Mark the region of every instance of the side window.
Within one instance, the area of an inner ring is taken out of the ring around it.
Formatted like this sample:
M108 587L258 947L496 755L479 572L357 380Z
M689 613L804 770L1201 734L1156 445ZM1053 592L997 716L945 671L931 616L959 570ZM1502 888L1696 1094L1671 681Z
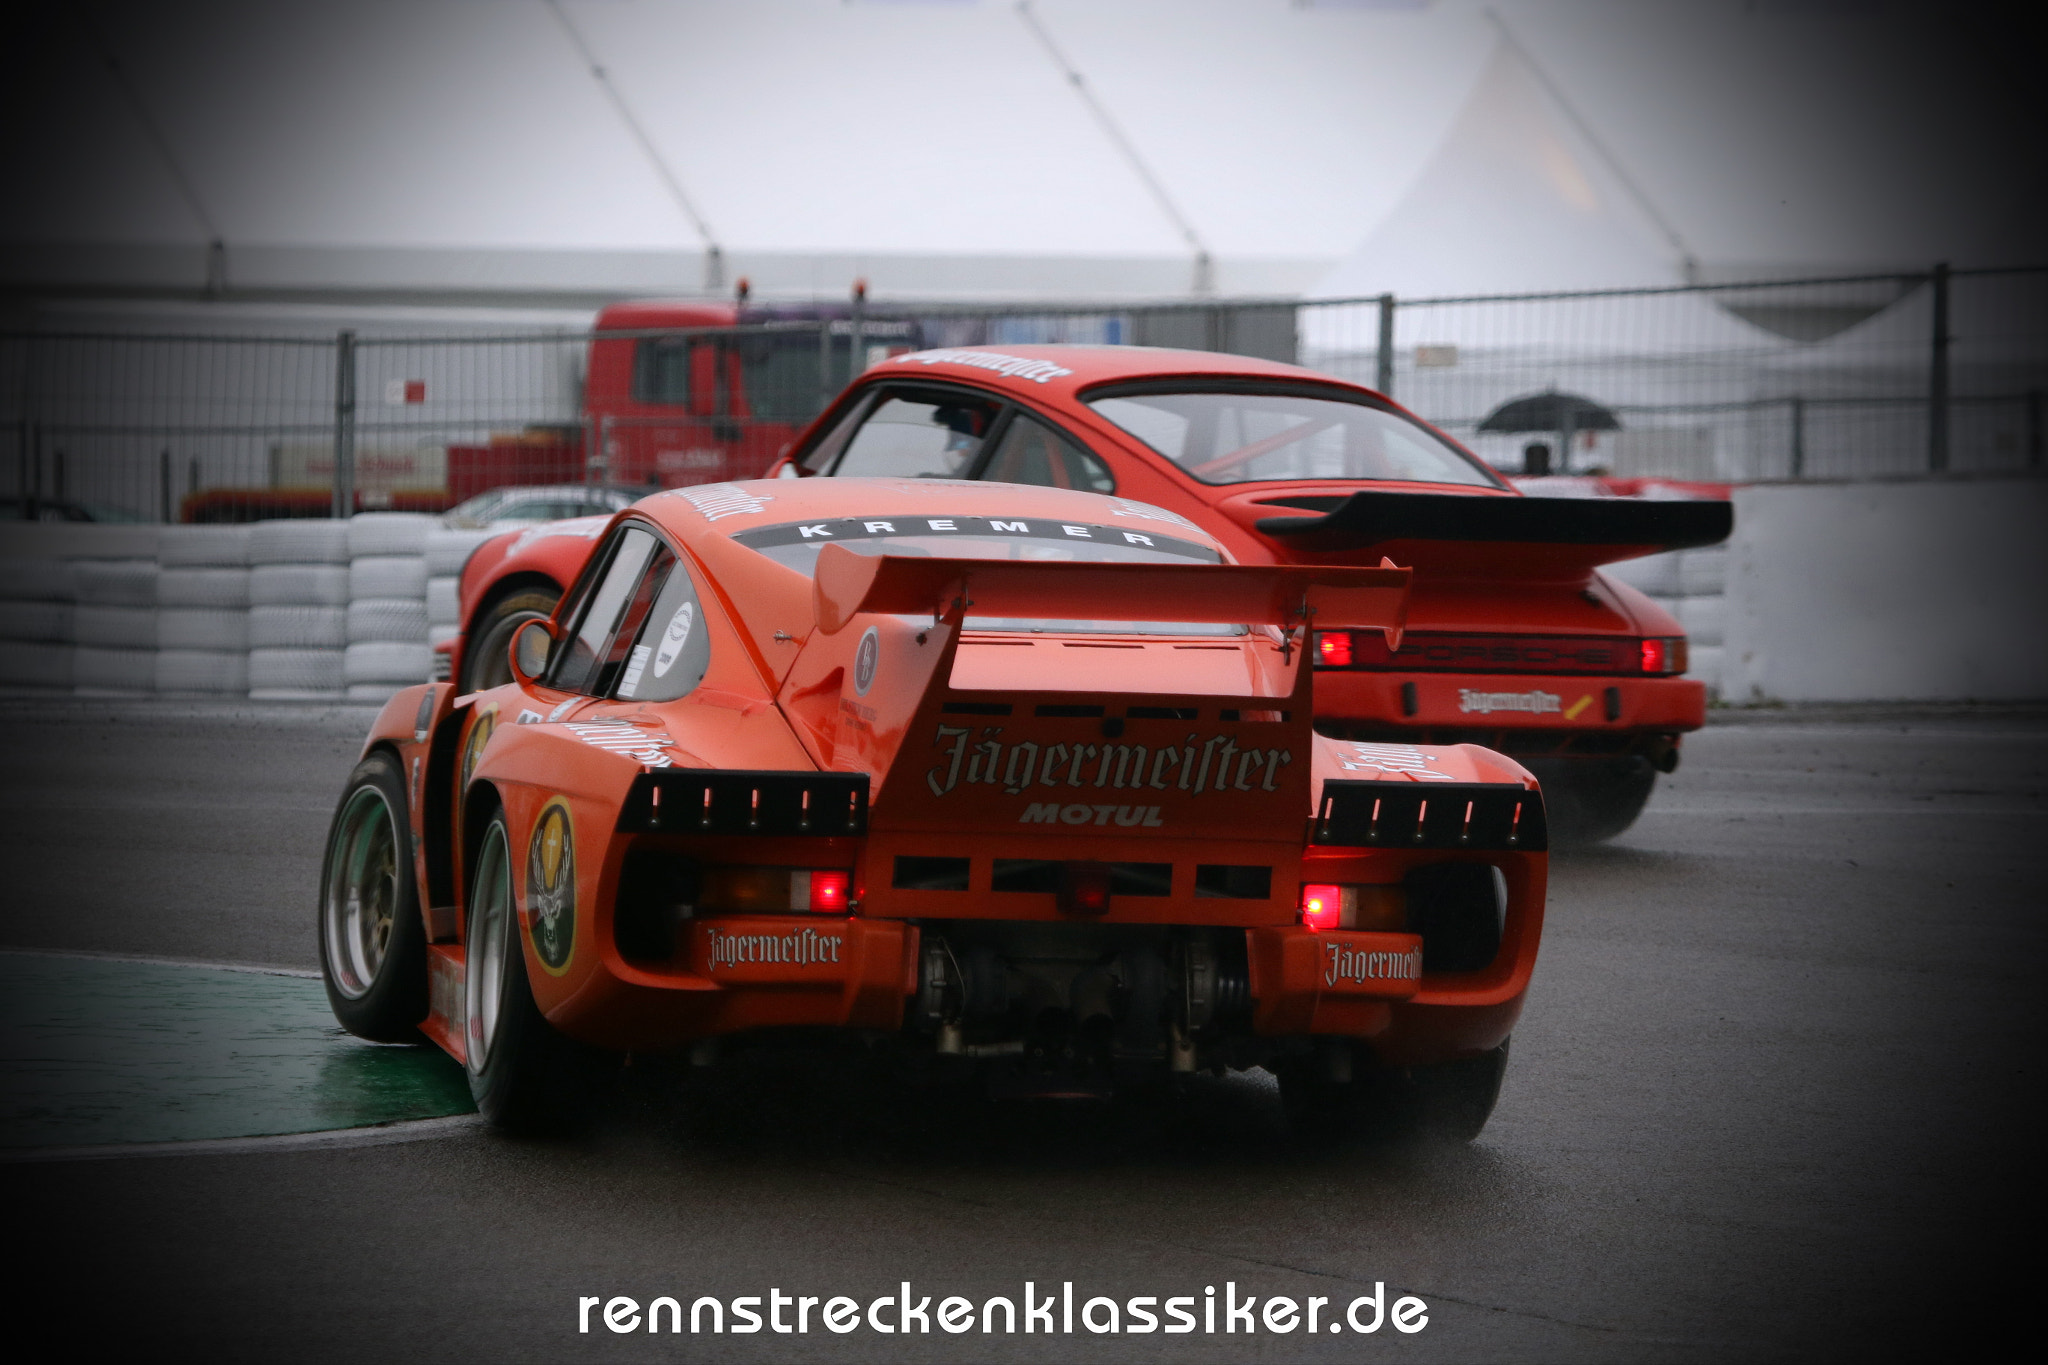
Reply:
M802 467L815 475L829 472L833 463L849 441L853 433L860 425L866 411L872 404L864 398L852 407L822 439L798 461Z
M655 702L675 700L689 694L702 680L709 665L709 636L700 602L688 569L678 563L669 571L626 662L616 693L620 699Z
M853 435L834 472L842 476L872 475L953 478L965 476L999 412L996 402L964 397L888 394L872 408Z
M987 480L1056 487L1101 493L1115 492L1115 481L1105 462L1043 423L1021 413L1012 420L980 476Z
M654 587L648 585L657 557L673 558L650 531L628 527L616 536L595 582L585 593L572 630L557 646L547 682L561 690L599 696L611 680L605 673L617 674L612 649L635 606L643 619ZM636 618L625 637L628 641L641 623Z

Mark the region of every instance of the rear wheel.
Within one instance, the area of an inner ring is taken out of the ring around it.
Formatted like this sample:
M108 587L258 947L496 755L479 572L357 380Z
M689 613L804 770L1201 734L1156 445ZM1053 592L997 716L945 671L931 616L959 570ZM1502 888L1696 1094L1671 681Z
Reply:
M1654 789L1656 770L1647 757L1632 755L1620 758L1574 758L1550 760L1524 760L1542 785L1550 837L1555 844L1584 845L1612 838L1629 828L1643 811Z
M474 641L464 652L462 691L466 693L480 691L504 685L513 681L508 653L512 636L526 620L545 618L553 614L561 593L551 588L535 586L512 592L480 614L474 633Z
M1396 1069L1378 1066L1364 1045L1338 1043L1350 1049L1350 1079L1331 1079L1327 1054L1295 1060L1279 1072L1282 1098L1291 1126L1299 1137L1315 1141L1373 1139L1399 1141L1471 1142L1484 1129L1497 1100L1510 1048L1505 1040L1499 1047L1476 1057L1431 1065Z
M322 974L333 1011L344 1028L361 1037L380 1042L419 1042L418 1025L427 1013L426 940L418 903L404 781L397 760L381 750L364 759L352 772L330 828L320 887L319 933Z
M529 981L514 893L508 826L502 810L495 814L484 832L472 878L465 939L467 1037L465 1041L468 1081L479 1112L494 1125L521 1132L556 1132L573 1126L580 1116L584 1067L580 1048L550 1025L536 1006Z

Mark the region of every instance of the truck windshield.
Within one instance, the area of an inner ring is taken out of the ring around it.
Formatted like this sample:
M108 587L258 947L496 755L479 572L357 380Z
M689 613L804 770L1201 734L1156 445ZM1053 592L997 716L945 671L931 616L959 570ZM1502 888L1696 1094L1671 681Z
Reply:
M1184 390L1117 394L1089 399L1089 407L1207 485L1289 480L1404 481L1489 487L1503 486L1477 462L1424 427L1400 415L1363 403L1307 396L1296 391Z
M1215 548L1158 532L1148 523L1141 527L1067 523L1041 519L1007 520L971 516L937 517L919 516L880 516L761 527L735 533L733 540L809 577L825 544L834 542L860 554L1007 560L1181 563L1219 563L1221 556ZM1244 626L1211 623L1056 620L968 616L966 630L1093 634L1235 635L1245 632Z

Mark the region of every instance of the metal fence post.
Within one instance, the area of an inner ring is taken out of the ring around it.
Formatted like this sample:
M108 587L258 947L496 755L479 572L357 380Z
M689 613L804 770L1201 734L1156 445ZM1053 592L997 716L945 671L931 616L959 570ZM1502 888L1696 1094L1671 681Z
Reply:
M1950 267L1946 262L1935 265L1932 272L1933 314L1928 423L1928 467L1931 472L1945 472L1949 463L1950 349Z
M1806 400L1801 396L1792 396L1790 400L1790 463L1789 474L1792 479L1801 479L1804 474L1805 458Z
M355 429L356 383L355 335L352 329L342 329L337 333L335 354L334 479L333 517L345 518L353 514L355 501Z
M829 319L821 317L818 322L819 333L818 346L818 411L822 412L829 404L834 392L830 375L830 364L831 352Z
M160 449L159 466L159 484L161 515L161 521L168 525L173 521L172 508L173 495L171 471L172 467L171 453L168 447Z
M1375 388L1383 394L1392 397L1394 365L1393 357L1395 297L1390 293L1384 293L1378 297L1378 332Z
M2038 388L2029 391L2025 396L2026 424L2025 447L2028 467L2037 469L2042 466L2044 458L2044 392Z

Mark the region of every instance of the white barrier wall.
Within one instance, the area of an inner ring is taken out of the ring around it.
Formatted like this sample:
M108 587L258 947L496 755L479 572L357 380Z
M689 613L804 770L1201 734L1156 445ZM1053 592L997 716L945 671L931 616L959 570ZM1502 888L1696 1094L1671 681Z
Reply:
M1739 488L1727 586L1723 691L1728 701L2036 700L2048 695L2048 479L1946 479L1887 482L1773 484Z

